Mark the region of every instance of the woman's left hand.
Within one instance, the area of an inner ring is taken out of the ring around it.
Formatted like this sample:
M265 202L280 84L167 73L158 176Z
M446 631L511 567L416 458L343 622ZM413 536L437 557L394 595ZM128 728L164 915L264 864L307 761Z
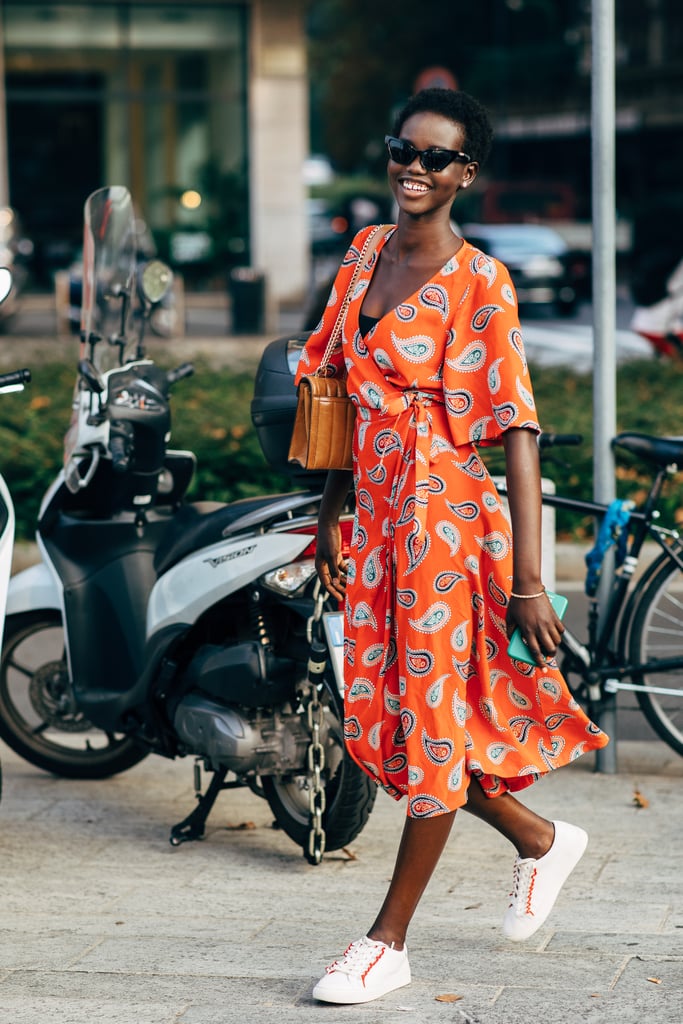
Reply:
M547 594L543 592L541 596L533 598L520 598L510 597L506 619L506 628L509 639L518 625L531 655L538 665L543 665L545 661L555 656L564 630L564 626L553 609Z

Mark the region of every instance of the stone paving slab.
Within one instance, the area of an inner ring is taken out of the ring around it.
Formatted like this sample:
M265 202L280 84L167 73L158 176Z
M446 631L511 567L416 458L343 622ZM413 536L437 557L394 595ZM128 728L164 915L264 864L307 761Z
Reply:
M618 775L595 775L591 755L525 791L524 800L547 816L575 821L589 830L590 844L546 925L526 944L514 945L501 938L500 922L510 884L513 853L507 843L480 821L461 814L408 936L414 984L373 1003L345 1008L313 1002L310 991L325 964L368 927L386 890L405 809L380 793L366 829L348 851L332 852L317 869L309 866L289 839L273 826L268 806L247 790L221 793L203 842L172 848L168 842L169 828L193 807L192 763L150 757L126 774L99 783L61 780L37 771L0 745L4 787L0 810L0 845L4 868L0 896L0 1024L264 1024L463 1024L683 1024L683 888L679 879L683 761L658 742L621 743ZM633 806L635 788L649 799L646 809ZM455 1002L438 1002L444 993L461 997Z

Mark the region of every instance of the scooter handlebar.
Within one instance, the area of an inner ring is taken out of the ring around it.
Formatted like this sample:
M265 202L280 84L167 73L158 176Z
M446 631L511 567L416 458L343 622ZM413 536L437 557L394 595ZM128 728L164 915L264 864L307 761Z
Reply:
M542 432L538 437L538 445L541 449L560 446L577 446L583 444L583 436L580 434L559 434Z
M194 368L193 364L186 362L174 369L167 372L166 379L169 386L172 386L179 381L194 374Z
M0 374L0 389L11 387L22 386L31 381L31 371L27 368Z

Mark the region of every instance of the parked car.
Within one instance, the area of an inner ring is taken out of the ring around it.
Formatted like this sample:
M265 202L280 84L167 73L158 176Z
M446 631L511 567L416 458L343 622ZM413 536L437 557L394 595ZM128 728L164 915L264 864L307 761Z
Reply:
M489 255L500 260L507 266L516 290L520 307L540 304L553 307L562 315L570 316L576 312L579 299L579 269L576 265L575 255L559 233L549 226L526 223L483 224L469 223L462 225L462 234L468 241Z
M312 255L316 257L344 251L349 227L348 221L328 200L320 198L309 198L306 202L306 209L311 250Z

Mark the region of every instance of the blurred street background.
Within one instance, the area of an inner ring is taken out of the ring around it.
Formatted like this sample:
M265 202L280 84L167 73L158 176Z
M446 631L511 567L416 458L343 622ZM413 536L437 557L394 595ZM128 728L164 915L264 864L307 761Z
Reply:
M176 332L276 332L296 314L311 322L339 255L360 225L393 217L386 181L383 139L399 106L419 87L444 85L470 91L489 108L497 134L491 159L472 190L457 201L453 217L465 235L510 264L523 306L548 308L576 326L590 324L592 232L591 189L591 3L586 0L485 0L474 7L424 0L418 18L406 0L376 0L370 13L362 0L206 0L189 5L178 0L69 3L0 0L0 247L16 273L16 303L5 304L1 328L11 333L10 313L21 308L22 294L55 298L61 327L74 313L85 197L107 183L129 187L139 215L139 254L161 256L176 272L181 313L171 328ZM683 14L677 0L621 1L614 10L616 210L615 258L619 283L628 301L634 276L663 276L681 247L683 128ZM227 303L232 319L205 314L213 300L220 314ZM202 307L182 298L196 294L210 297Z

